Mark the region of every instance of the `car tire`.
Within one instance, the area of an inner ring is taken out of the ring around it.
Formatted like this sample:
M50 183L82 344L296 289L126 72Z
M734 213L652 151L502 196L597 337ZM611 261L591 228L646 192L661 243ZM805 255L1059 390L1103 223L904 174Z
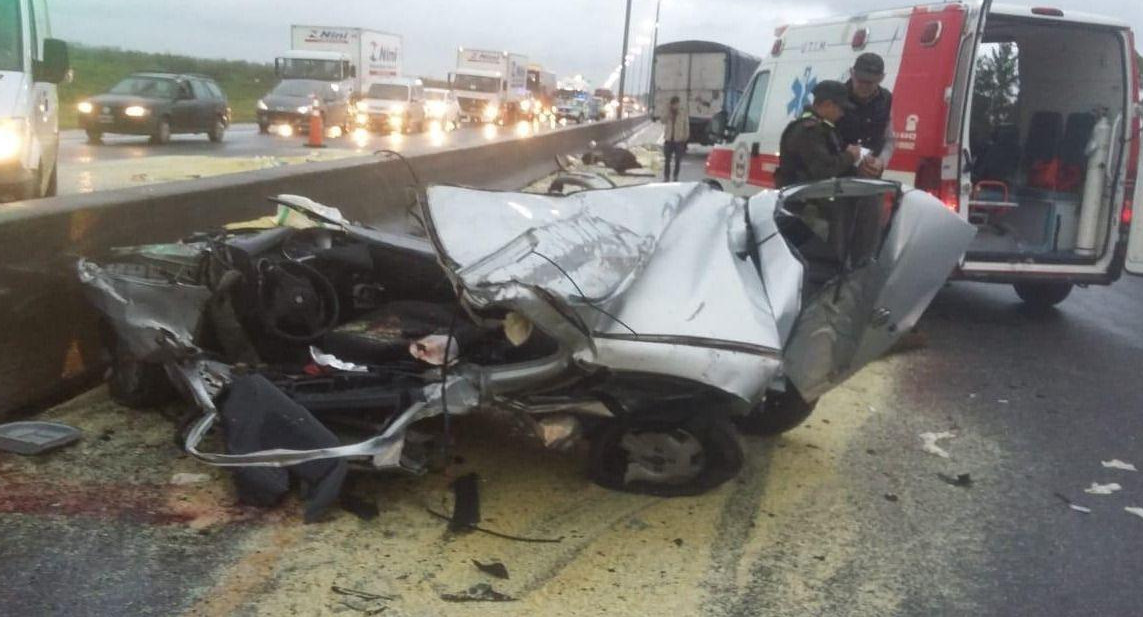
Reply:
M592 441L589 462L589 476L597 485L613 490L666 497L699 495L715 488L736 476L743 466L743 452L733 425L719 414L697 414L682 423L663 423L652 420L641 421L631 418L615 420L605 425ZM652 459L668 465L675 464L696 466L683 477L661 482L642 479L627 480L632 452L623 444L627 436L638 437L650 436L675 450L673 460L669 451L654 449L648 451ZM689 452L694 452L688 461L681 461Z
M219 143L223 141L225 135L226 127L221 117L216 118L213 125L207 134L210 142Z
M259 130L259 134L264 135L269 134L269 124L265 124L259 123L258 126Z
M169 119L164 117L165 118L161 118L154 132L151 137L151 143L158 145L164 145L169 143L171 138L171 128Z
M95 145L101 144L103 135L100 131L92 129L86 129L86 133L89 143Z
M765 401L744 417L736 418L735 423L741 433L754 436L775 436L789 431L804 423L810 416L816 407L817 401L805 401L792 385L788 385L785 392L774 392L767 395Z
M1069 296L1073 288L1073 284L1064 282L1023 282L1013 284L1017 294L1029 308L1040 311L1047 310L1059 304Z

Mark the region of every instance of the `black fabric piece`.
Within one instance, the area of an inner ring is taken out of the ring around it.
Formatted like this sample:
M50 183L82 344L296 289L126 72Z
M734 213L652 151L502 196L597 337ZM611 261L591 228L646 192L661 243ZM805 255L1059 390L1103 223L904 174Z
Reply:
M1063 164L1078 165L1086 165L1087 161L1086 148L1091 137L1096 123L1096 116L1089 112L1077 112L1069 114L1067 118L1060 150L1060 157Z
M240 454L275 448L303 450L341 446L338 438L302 407L292 400L261 375L248 375L235 378L220 406L226 437L227 453ZM285 468L247 467L236 468L234 474L240 500L253 505L267 506L276 503L288 491L288 477L292 476L300 480L302 497L306 502L304 517L306 522L313 522L337 499L347 471L345 459L329 459L304 463Z
M582 157L583 163L588 164L602 163L607 167L622 174L631 169L636 169L642 167L633 153L625 149L612 146L603 146L585 153Z
M480 522L480 510L478 482L480 477L474 473L470 473L455 480L451 485L454 491L454 509L449 525L449 530L455 532L469 529Z
M998 181L1008 183L1014 179L1018 171L1021 153L1019 129L1015 124L1000 124L993 129L992 141L976 166L976 181Z
M1038 111L1033 114L1031 118L1025 141L1023 164L1027 168L1040 161L1050 161L1058 156L1063 129L1063 117L1061 113L1050 111Z

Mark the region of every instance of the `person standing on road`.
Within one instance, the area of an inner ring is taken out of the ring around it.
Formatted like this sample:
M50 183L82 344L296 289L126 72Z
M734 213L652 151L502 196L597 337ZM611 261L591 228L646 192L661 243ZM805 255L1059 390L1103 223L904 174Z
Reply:
M894 142L891 119L892 93L880 85L885 77L885 66L882 57L874 53L864 53L858 56L851 70L851 77L845 84L854 108L837 123L844 145L856 144L870 151L858 167L858 176L868 178L880 178L894 150Z
M679 96L673 96L670 100L668 110L663 119L664 127L664 182L678 181L681 159L686 150L687 143L689 139L689 115L681 109ZM672 158L674 162L673 175L671 171Z
M836 127L837 122L853 107L845 85L838 81L826 80L817 84L813 90L813 104L785 128L780 139L779 166L775 173L775 181L778 188L837 177L852 175L854 167L861 157L861 146L855 145L843 146L842 138Z

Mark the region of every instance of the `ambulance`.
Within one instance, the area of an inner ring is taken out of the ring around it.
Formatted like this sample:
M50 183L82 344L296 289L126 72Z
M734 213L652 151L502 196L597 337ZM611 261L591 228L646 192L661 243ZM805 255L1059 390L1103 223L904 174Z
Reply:
M933 4L861 14L778 28L770 54L763 60L734 112L712 123L720 140L706 159L706 182L745 197L773 186L781 132L812 101L811 90L822 79L846 81L856 56L867 51L883 56L887 69L882 86L893 92L892 129L896 145L883 177L901 182L906 190L926 190L975 226L978 233L953 276L966 280L1012 284L1025 303L1045 308L1063 301L1075 285L1108 285L1124 272L1143 274L1143 216L1132 217L1132 203L1143 199L1138 183L1140 129L1139 71L1130 25L1116 19L1046 7L997 5L984 1Z

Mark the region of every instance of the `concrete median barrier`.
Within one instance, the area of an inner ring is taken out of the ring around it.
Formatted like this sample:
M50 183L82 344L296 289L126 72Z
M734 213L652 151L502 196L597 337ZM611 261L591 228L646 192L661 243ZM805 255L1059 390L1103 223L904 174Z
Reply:
M300 194L341 209L350 219L377 224L403 215L411 200L408 190L413 182L405 165L399 160L361 157L80 195L0 205L0 416L49 403L69 395L98 378L106 364L95 315L81 297L73 266L78 256L97 255L111 247L171 241L231 221L254 218L270 213L267 196L285 193ZM412 156L408 160L421 182L458 184L499 189L517 189L555 169L554 156L585 151L591 142L611 143L624 138L646 120L639 118L600 123L509 141Z

